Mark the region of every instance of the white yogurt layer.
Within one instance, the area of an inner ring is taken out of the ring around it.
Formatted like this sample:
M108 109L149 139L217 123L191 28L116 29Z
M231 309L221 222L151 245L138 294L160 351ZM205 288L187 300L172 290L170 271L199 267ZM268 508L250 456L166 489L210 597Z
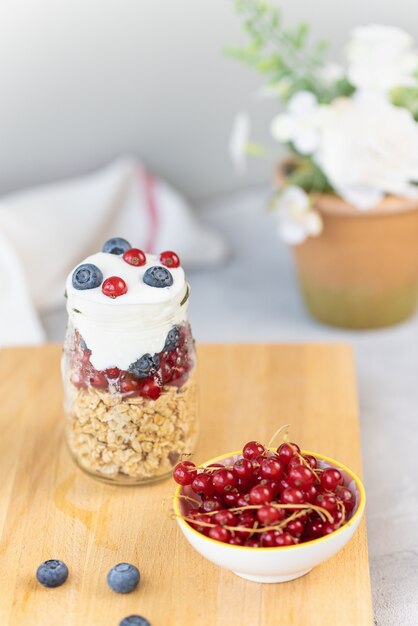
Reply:
M103 281L112 276L117 276L125 281L128 290L126 294L113 299L103 294L100 286L93 289L79 290L74 288L72 284L73 269L66 280L67 306L70 321L79 332L91 351L90 362L98 370L116 367L125 370L146 352L151 354L162 351L169 331L175 325L186 321L188 300L186 296L188 288L183 268L167 268L173 278L173 284L169 287L158 288L147 285L143 282L143 274L150 267L161 264L157 255L146 255L146 264L140 267L131 266L123 260L123 256L100 252L88 257L76 266L86 263L92 263L100 269L103 275ZM180 306L185 298L186 302Z

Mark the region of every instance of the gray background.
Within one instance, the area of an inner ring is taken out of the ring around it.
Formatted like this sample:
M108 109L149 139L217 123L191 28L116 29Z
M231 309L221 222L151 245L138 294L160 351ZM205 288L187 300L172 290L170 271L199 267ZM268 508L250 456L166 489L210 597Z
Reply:
M224 45L244 42L240 24L231 0L65 0L0 0L0 194L24 186L92 170L124 152L135 153L192 199L202 199L240 187L243 182L236 178L227 153L228 138L235 113L243 108L250 111L254 125L253 134L256 139L267 140L269 122L278 106L272 101L256 101L252 95L262 82L250 69L222 56ZM350 0L284 0L280 4L290 25L304 19L312 23L312 39L326 38L334 43L330 53L339 53L352 26L377 22L402 26L418 37L418 6L410 0ZM253 161L246 184L270 180L271 163Z

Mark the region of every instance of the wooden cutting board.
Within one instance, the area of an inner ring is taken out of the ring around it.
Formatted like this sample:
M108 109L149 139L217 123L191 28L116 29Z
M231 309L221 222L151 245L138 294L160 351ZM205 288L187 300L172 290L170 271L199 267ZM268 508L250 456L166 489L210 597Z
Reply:
M246 581L207 562L189 546L176 524L161 512L161 501L175 490L171 479L148 487L112 487L89 478L72 463L63 440L62 393L59 368L60 346L0 350L0 454L1 476L0 499L0 626L117 626L122 618L134 612L147 617L153 626L371 626L372 614L365 521L347 547L338 555L299 580L283 584L263 585ZM256 438L266 443L280 424L292 423L291 437L308 449L334 457L361 474L358 409L351 351L346 345L321 345L204 345L199 347L201 426L200 444L196 456L197 463L240 447L245 441ZM121 561L133 562L141 569L142 579L137 592L124 596L110 592L105 581L108 568ZM34 580L38 564L48 558L60 558L66 562L71 573L66 584L59 589L45 589Z

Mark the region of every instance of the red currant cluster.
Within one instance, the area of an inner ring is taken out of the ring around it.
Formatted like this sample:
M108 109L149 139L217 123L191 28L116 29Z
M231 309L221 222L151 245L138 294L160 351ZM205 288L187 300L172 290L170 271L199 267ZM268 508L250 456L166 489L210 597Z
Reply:
M302 453L298 445L294 443L282 443L274 453L258 442L252 441L244 446L242 455L230 466L215 463L202 469L189 461L183 461L177 464L173 473L174 480L197 496L200 500L184 495L188 507L191 501L195 505L189 509L184 519L200 533L222 542L253 547L276 547L303 543L330 534L348 521L355 506L355 497L352 491L345 486L343 476L338 469L327 467L314 456Z
M90 362L91 351L87 347L78 332L75 333L75 341L71 353L71 382L78 388L86 388L90 386L99 389L108 390L128 396L140 396L154 400L158 399L161 394L164 385L170 385L180 387L186 382L194 365L193 356L193 340L189 323L184 323L179 328L179 339L175 348L157 354L159 366L147 378L138 378L131 372L114 367L101 371L96 370Z

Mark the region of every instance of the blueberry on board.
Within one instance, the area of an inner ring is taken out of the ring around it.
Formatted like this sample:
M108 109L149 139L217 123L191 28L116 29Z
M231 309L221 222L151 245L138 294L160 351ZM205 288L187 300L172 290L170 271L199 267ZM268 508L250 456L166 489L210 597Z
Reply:
M107 576L107 581L110 588L117 593L128 593L133 591L138 586L140 579L140 572L134 565L127 563L119 563L111 568Z
M158 355L152 355L148 353L142 356L136 361L129 366L128 371L132 374L137 378L142 379L148 377L150 373L158 369L160 360Z
M74 270L72 277L72 284L75 289L82 290L91 289L99 287L103 281L103 275L100 269L95 265L90 263L86 263L81 265Z
M127 617L126 617L120 622L119 626L151 626L150 622L148 620L141 616L137 615L132 615Z
M106 241L103 246L102 251L103 252L118 255L122 255L126 251L132 248L131 244L126 240L117 236Z
M50 588L54 588L62 585L68 579L68 567L60 560L52 559L44 562L38 567L36 574L37 580L44 586Z
M170 351L174 350L177 346L180 338L180 331L179 327L175 326L168 332L163 351Z
M172 275L169 270L164 267L160 266L153 266L147 269L143 277L143 282L148 285L152 287L162 288L171 286L173 283L173 279Z

